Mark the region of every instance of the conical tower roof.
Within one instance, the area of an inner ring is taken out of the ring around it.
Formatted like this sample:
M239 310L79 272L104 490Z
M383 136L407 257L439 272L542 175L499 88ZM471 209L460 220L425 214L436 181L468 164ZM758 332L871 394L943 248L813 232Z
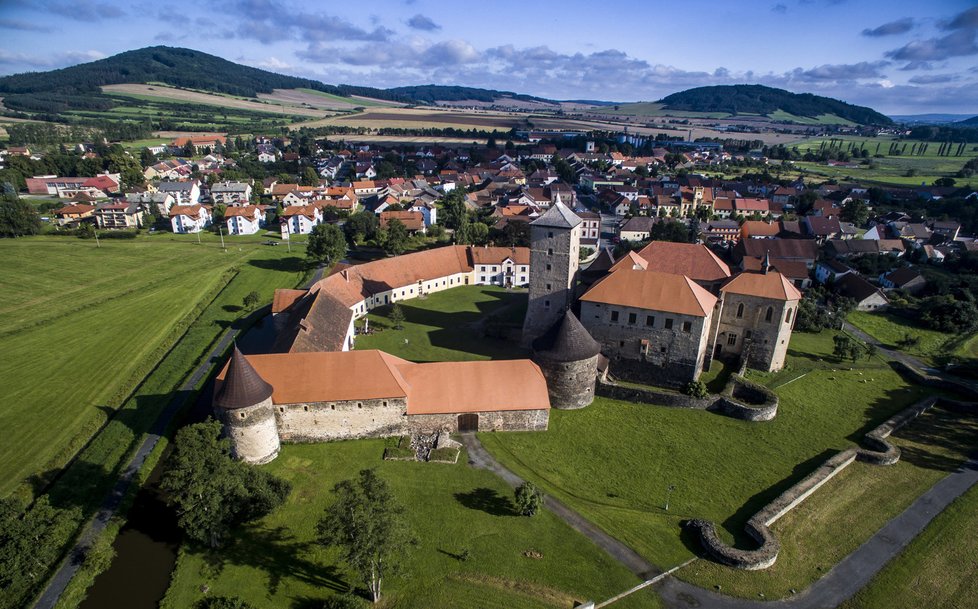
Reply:
M551 361L566 362L585 360L595 356L600 352L601 346L589 333L574 314L568 310L548 331L532 342L532 346L535 354Z
M273 394L273 387L263 379L235 345L224 379L216 394L214 402L216 406L227 409L237 409L256 405L268 399Z

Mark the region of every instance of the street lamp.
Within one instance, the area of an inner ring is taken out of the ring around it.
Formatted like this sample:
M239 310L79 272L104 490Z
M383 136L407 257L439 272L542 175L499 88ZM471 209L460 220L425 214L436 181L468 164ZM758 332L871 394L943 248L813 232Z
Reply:
M675 490L675 485L670 485L667 489L667 498L665 503L664 510L667 511L669 510L669 504L672 492Z

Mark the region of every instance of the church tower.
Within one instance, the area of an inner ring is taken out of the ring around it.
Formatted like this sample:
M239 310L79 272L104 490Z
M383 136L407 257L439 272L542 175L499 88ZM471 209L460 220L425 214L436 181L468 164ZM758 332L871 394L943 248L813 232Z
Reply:
M526 346L553 326L571 306L574 299L579 267L579 248L582 220L571 210L563 204L559 197L549 210L530 223L531 235L529 281L529 301L523 329L522 344Z
M281 447L272 400L273 387L264 380L235 345L231 358L223 375L219 375L215 389L214 405L216 414L223 424L226 435L230 438L233 455L238 459L253 464L267 463L276 457Z

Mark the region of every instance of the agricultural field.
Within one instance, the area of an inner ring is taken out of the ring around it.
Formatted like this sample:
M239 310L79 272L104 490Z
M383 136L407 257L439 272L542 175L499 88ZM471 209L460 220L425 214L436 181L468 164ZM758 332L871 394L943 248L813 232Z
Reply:
M377 308L367 316L372 334L356 336L356 349L379 349L411 361L461 361L487 359L511 359L528 355L512 343L480 336L476 324L488 314L498 313L511 323L515 314L521 322L526 305L526 290L509 290L494 286L462 286L416 299L404 301L398 304L406 317L401 330L395 329L389 318L391 306Z
M257 112L264 112L290 116L300 116L321 118L327 113L319 109L304 107L299 103L295 104L277 100L263 102L252 99L216 93L202 92L180 89L159 84L150 85L142 84L119 84L102 86L103 92L116 96L130 97L138 100L157 101L165 103L186 104L186 103Z
M339 116L293 125L297 127L342 126L354 128L380 129L385 128L422 129L428 128L439 129L449 128L485 130L504 132L525 125L525 118L516 115L482 112L465 112L444 110L397 108L379 108L366 110L358 114Z
M663 109L664 104L653 102L635 102L622 104L614 106L602 107L592 111L604 114L614 114L628 116L685 118L718 119L732 117L728 112L692 112L668 110Z
M399 103L360 97L346 97L335 95L312 89L299 88L297 89L275 89L272 94L259 93L258 99L291 106L308 106L328 110L351 111L358 107L394 107L404 105Z
M870 184L909 186L931 185L937 178L954 177L960 185L969 183L968 179L955 177L967 161L978 157L978 144L970 143L965 145L961 156L953 156L957 151L956 143L952 148L951 156L938 156L941 143L910 140L898 140L892 137L869 138L846 136L833 139L843 142L844 150L848 150L850 141L855 149L865 148L869 154L868 160L874 163L875 167L861 165L857 167L831 167L823 163L796 161L792 165L804 173L828 179L845 180L856 180ZM803 154L808 151L817 152L824 141L828 146L829 138L814 138L785 144L790 148L796 148ZM892 143L898 141L902 151L905 144L906 152L899 155L890 155L888 151ZM910 154L915 149L927 144L925 154ZM886 155L876 159L875 154ZM859 159L851 161L858 163ZM978 180L972 179L975 184Z
M600 398L582 411L552 411L549 431L542 433L480 434L480 438L493 455L520 476L533 481L661 568L673 567L696 555L699 546L682 536L680 522L694 517L716 521L728 540L748 544L741 527L762 506L817 467L830 454L853 445L867 431L901 409L929 394L930 390L909 384L880 359L841 364L831 357L833 333L827 331L817 335L794 333L785 370L774 374L750 372L749 377L774 389L781 399L778 417L770 422L748 423L705 411L664 408ZM849 534L865 539L876 529L853 527ZM885 496L878 498L881 510L901 499Z
M770 118L777 121L787 121L799 124L810 125L832 125L855 126L856 123L832 114L825 114L814 117L804 117L791 114L782 110L778 110L767 115Z
M491 473L468 466L464 454L455 465L382 461L386 440L363 440L315 444L286 445L275 460L263 468L292 482L293 490L285 505L257 523L242 528L217 557L185 546L181 551L170 588L161 606L165 609L189 607L202 597L201 588L206 585L209 595L236 595L259 608L314 606L330 596L362 585L339 559L338 551L315 544L315 525L331 499L330 488L341 480L351 478L361 469L375 467L407 509L405 514L418 543L410 549L401 574L385 581L385 606L406 609L538 609L571 607L575 601L608 598L640 582L637 578L597 547L546 510L533 517L516 516L511 503L512 490ZM621 608L658 607L654 593L648 589L614 605Z
M81 448L170 350L183 357L173 374L183 374L222 329L239 317L242 295L257 288L268 301L274 287L293 287L303 275L297 254L259 245L258 239L228 241L228 252L221 250L217 236L203 235L199 246L195 236L166 234L127 240L102 239L101 245L71 237L43 237L0 240L0 253L8 263L0 282L0 374L5 380L2 392L8 406L0 414L5 441L0 442L0 496L16 490L32 492L21 484L30 477L33 489L44 484ZM186 330L202 320L205 325L187 336ZM207 308L212 301L220 302L216 311ZM143 395L139 410L149 410ZM155 400L168 400L170 395L154 395ZM121 443L108 451L126 447Z

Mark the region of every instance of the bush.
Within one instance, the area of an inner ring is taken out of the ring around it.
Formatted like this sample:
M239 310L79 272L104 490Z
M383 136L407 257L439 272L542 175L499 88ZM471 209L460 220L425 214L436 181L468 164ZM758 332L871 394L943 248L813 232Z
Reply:
M254 609L254 606L244 601L240 597L234 596L222 596L203 599L195 605L196 609Z
M347 593L345 594L332 596L325 600L322 606L322 609L361 609L365 606L363 600L351 593Z
M515 490L515 503L517 512L522 515L527 516L533 516L539 512L543 504L544 495L532 482L525 482Z
M691 397L703 399L710 393L707 389L706 384L702 381L689 381L683 389L683 393Z

